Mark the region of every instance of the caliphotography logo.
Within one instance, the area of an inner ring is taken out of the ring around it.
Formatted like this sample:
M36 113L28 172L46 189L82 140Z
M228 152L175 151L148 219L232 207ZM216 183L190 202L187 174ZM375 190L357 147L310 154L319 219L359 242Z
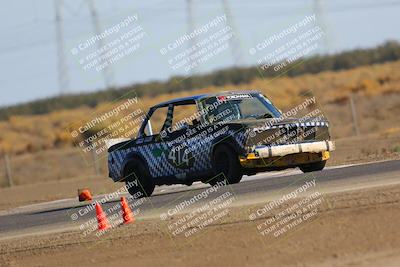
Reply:
M400 218L400 124L400 36L398 19L400 0L359 0L337 1L317 0L249 1L151 0L147 1L65 0L26 1L16 0L4 5L0 12L2 23L0 97L0 266L205 266L400 266L400 238L396 223Z

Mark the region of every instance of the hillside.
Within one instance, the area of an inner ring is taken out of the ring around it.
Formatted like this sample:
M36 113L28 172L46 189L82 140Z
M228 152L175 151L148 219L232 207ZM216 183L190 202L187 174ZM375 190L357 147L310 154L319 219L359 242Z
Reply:
M351 115L348 101L350 94L354 95L360 122L360 129L363 134L372 133L378 131L383 131L395 126L398 121L397 115L400 108L397 104L400 98L400 74L398 70L400 66L400 61L397 62L360 67L350 70L334 72L330 71L312 75L308 74L295 77L282 77L271 79L256 79L247 84L218 86L211 86L189 92L183 92L159 95L154 97L144 96L139 98L139 104L145 112L149 107L159 102L178 97L201 93L243 89L258 89L268 95L275 104L284 111L289 109L298 104L304 99L312 95L316 95L318 103L325 115L331 122L334 127L333 132L333 138L345 137L353 134ZM8 120L0 122L0 129L2 133L0 141L0 151L12 154L18 154L29 153L63 147L72 147L74 144L68 128L72 124L82 120L90 120L92 115L106 111L119 102L111 104L105 103L99 105L94 108L84 107L73 109L56 111L43 115L11 116ZM128 109L121 113L120 116L133 111Z
M280 71L274 71L274 65L266 70L262 70L256 66L224 69L207 74L188 77L173 77L164 82L156 81L130 85L125 87L87 93L81 93L48 98L8 107L0 107L0 120L7 119L14 115L21 115L46 114L57 110L72 109L83 106L91 107L95 107L105 102L109 102L125 96L129 92L134 91L139 96L156 96L167 93L185 92L211 86L221 86L231 84L237 85L242 84L247 84L261 77L275 77L284 75L289 77L293 77L306 74L313 74L325 71L336 71L350 69L357 67L400 60L400 44L395 41L390 41L374 48L349 50L332 55L318 55L305 59L301 58L293 62L286 68Z
M337 143L337 149L328 163L335 165L386 159L400 156L400 129L398 121L400 94L400 60L396 62L359 67L354 69L334 72L330 71L314 74L301 75L293 78L287 77L256 79L247 84L239 85L211 86L198 90L160 95L153 97L148 96L138 97L140 105L143 109L165 100L199 93L241 89L259 89L269 96L278 107L285 111L300 103L307 97L316 96L318 106L330 121L333 138ZM110 182L106 177L108 172L105 152L102 154L95 166L93 159L82 157L82 151L74 145L71 135L67 129L71 124L92 119L95 114L103 112L118 104L118 101L114 103L104 103L94 108L84 107L73 109L56 111L43 115L13 116L5 121L0 121L0 150L10 155L10 166L14 184L30 186L39 183L42 190L26 190L22 187L12 187L8 192L11 200L15 194L23 196L21 203L29 199L37 201L55 199L59 197L70 197L74 195L76 188L88 186L98 193L105 193L120 186ZM348 97L353 94L360 130L360 136L355 136ZM0 187L7 186L5 175L4 161L0 160ZM56 183L60 187L55 193L52 188ZM4 205L11 205L7 200ZM131 111L127 109L123 114ZM18 190L24 190L20 194Z

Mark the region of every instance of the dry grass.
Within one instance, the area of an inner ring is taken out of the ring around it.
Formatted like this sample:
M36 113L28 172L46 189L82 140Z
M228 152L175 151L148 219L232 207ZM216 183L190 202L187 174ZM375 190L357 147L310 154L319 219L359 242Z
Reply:
M351 94L355 95L360 110L362 119L373 117L373 121L390 120L392 111L398 111L398 107L391 103L383 109L391 112L382 115L382 110L378 105L368 110L369 114L364 114L364 102L375 102L372 98L380 98L391 99L395 96L397 102L400 89L400 72L396 71L400 68L400 62L389 63L357 68L356 69L337 72L326 72L315 75L304 75L293 78L286 77L257 79L250 83L236 86L230 85L219 87L209 87L194 91L189 94L245 89L259 89L269 96L276 105L284 111L300 103L306 96L315 95L326 116L336 125L344 119L347 123L349 118L348 98ZM78 109L59 111L44 115L36 116L13 116L8 121L0 122L0 150L15 154L37 151L73 145L73 140L67 129L71 123L80 122L84 117L88 121L97 115L109 110L120 102L115 103L104 103L93 109L84 107ZM157 103L173 98L187 96L188 92L179 92L181 93L165 94L152 98L144 97L139 100L140 107L145 112L147 108ZM378 130L385 130L381 126L368 122L369 127L363 127L363 131L369 133ZM350 131L335 131L333 136L338 137L347 136ZM127 112L122 112L120 117L127 114ZM112 122L108 120L105 124Z
M236 86L230 85L219 87L209 87L193 91L159 95L155 97L144 97L138 100L140 107L145 113L151 105L173 98L202 93L244 89L258 89L267 95L281 109L285 111L302 102L305 98L315 95L318 105L325 115L331 122L333 139L338 139L354 135L348 97L354 95L362 135L376 134L382 138L399 134L398 114L400 114L400 61L391 63L368 66L337 72L325 72L314 75L304 75L293 78L281 77L257 79L250 83ZM6 152L12 155L12 168L16 184L21 184L87 176L93 174L93 168L85 163L77 148L73 147L74 143L68 129L71 123L78 123L83 120L89 121L95 116L116 106L119 102L102 104L95 108L82 107L77 109L59 111L44 115L36 116L12 116L8 121L0 122L0 151ZM3 180L4 166L0 160L0 185ZM102 173L106 176L106 161L101 160ZM118 117L122 116L133 110L127 110ZM108 120L105 124L112 123Z

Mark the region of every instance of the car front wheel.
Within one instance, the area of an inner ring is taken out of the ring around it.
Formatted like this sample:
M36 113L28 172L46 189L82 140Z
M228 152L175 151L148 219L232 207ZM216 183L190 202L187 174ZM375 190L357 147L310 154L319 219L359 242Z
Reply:
M320 171L325 168L326 162L327 161L319 161L321 162L312 163L299 166L300 170L304 173L312 172L316 171Z
M128 192L133 196L138 197L136 198L149 197L154 192L155 185L146 167L139 161L129 162L125 168L124 173L125 181Z
M222 144L216 147L213 155L214 171L215 177L208 182L212 185L216 185L218 181L219 182L226 180L228 184L232 184L239 183L243 175L242 167L241 166L238 157L234 151L228 145Z

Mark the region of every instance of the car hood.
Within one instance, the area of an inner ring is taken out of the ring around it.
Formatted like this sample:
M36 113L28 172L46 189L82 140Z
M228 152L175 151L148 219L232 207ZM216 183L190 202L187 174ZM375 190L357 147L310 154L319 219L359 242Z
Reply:
M268 128L281 125L285 125L308 124L321 124L328 126L328 124L327 120L315 117L311 117L313 118L304 119L294 118L278 118L256 119L245 119L226 122L226 124L238 124L242 126L246 126L248 128Z

